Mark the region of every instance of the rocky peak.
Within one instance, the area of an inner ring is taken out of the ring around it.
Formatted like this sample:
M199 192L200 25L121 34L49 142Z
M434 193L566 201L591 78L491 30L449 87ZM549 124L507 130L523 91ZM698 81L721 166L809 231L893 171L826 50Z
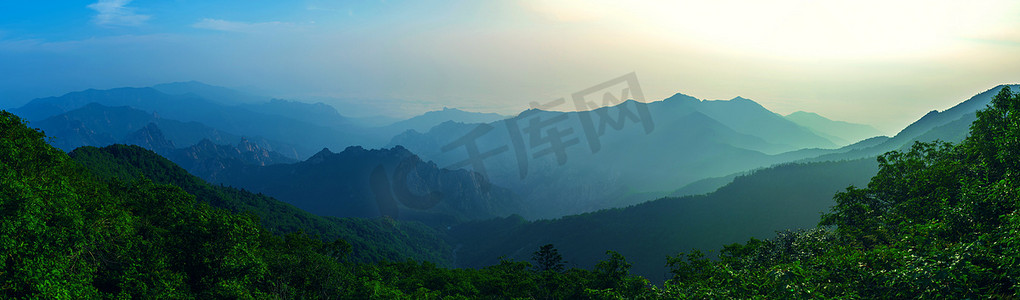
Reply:
M173 142L167 139L155 123L149 123L146 126L139 130L126 136L122 142L125 144L131 144L140 146L153 151L157 153L164 154L174 150L176 147Z

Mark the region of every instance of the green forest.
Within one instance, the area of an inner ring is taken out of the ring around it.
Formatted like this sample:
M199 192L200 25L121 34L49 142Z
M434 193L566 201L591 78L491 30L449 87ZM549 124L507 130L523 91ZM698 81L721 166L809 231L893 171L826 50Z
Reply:
M0 298L57 299L114 298L207 299L531 299L932 298L937 299L1014 298L1020 290L1020 180L1020 96L1005 87L977 117L963 143L917 143L907 151L890 152L878 157L878 172L865 187L850 187L834 196L836 203L815 228L779 232L775 238L722 246L718 249L677 249L662 260L672 277L659 286L631 273L627 258L611 249L591 269L571 268L554 244L533 248L529 260L500 259L496 264L478 268L450 268L447 253L455 253L434 229L421 224L383 219L340 219L314 216L266 196L204 182L149 151L134 147L80 148L69 154L49 145L44 134L9 112L0 113Z

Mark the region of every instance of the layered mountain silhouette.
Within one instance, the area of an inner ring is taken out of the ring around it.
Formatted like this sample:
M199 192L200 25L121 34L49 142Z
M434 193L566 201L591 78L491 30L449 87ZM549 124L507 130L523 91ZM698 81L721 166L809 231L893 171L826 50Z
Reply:
M518 196L517 210L494 210L486 215L518 213L529 219L550 218L636 204L667 195L677 196L708 193L750 170L791 161L819 161L866 158L909 145L913 140L960 140L974 114L998 89L993 89L944 112L932 112L894 137L861 138L871 133L866 126L828 120L815 114L800 112L783 117L746 98L710 101L679 94L660 101L644 103L629 100L582 112L561 112L532 109L511 118L446 108L382 127L361 127L327 104L270 99L194 82L159 85L152 88L126 88L77 92L55 97L37 99L16 110L53 137L52 144L66 151L82 146L103 146L117 143L136 144L160 153L204 178L224 183L223 171L290 163L312 157L319 148L345 148L350 145L400 147L441 168L468 169L495 185L505 187ZM469 147L476 147L477 153L469 155ZM355 215L370 215L363 210Z
M228 105L247 104L253 104L265 102L270 99L267 97L249 94L228 88L210 85L196 81L190 81L186 82L175 82L155 85L152 88L164 93L172 95L187 95L189 94L211 100L220 104Z
M991 103L991 99L1006 85L1000 85L974 96L942 112L935 110L929 112L916 121L912 123L891 138L878 140L867 140L834 150L826 151L803 161L819 161L853 159L876 156L889 151L904 149L910 147L915 141L928 142L938 140L949 142L959 142L968 134L971 123L976 119L975 112L986 107ZM1009 85L1011 89L1019 89L1020 85Z
M161 118L186 122L197 122L220 131L244 136L259 136L293 146L297 152L297 158L306 157L322 146L341 147L363 143L366 139L361 131L355 128L337 128L313 123L308 120L319 120L313 116L304 116L303 112L318 111L325 107L313 104L289 103L276 101L255 105L224 105L192 93L180 94L166 94L154 88L119 88L107 90L91 90L69 93L64 96L35 99L13 112L31 121L36 121L60 115L93 104L116 107L125 106L156 115ZM310 106L305 108L294 106Z
M590 268L604 256L604 249L613 249L624 255L633 266L632 272L659 283L668 272L661 258L676 254L677 249L715 250L724 245L747 241L750 237L769 238L780 230L815 227L821 217L835 203L831 196L851 185L863 186L878 171L878 163L873 159L862 160L782 165L764 169L739 177L717 191L704 195L664 198L624 208L611 209L550 220L528 221L518 216L508 218L462 224L449 232L458 250L457 265L461 267L481 267L498 263L500 258L526 260L532 253L525 250L553 243L563 254L565 259L581 267Z
M95 103L89 103L83 107L42 120L30 123L35 127L41 129L53 137L51 143L58 148L67 151L83 146L95 146L100 147L116 143L135 144L163 153L159 147L149 147L145 141L140 141L137 136L132 137L135 133L145 136L145 132L137 133L151 125L156 126L167 143L180 146L195 144L205 139L220 144L231 144L240 142L242 137L213 128L197 122L184 122L164 118L156 113L149 113L126 106L110 107ZM268 140L259 136L252 139L263 148L294 158L298 156L297 149L289 144Z
M421 221L450 233L445 239L455 250L456 265L478 267L496 263L501 256L524 261L538 245L556 244L567 260L588 268L609 249L621 252L634 266L634 272L652 279L661 278L663 256L692 248L712 249L752 237L768 238L777 230L813 226L832 203L831 195L849 185L865 183L877 171L876 155L910 146L915 141L958 141L965 136L977 110L985 107L1002 86L983 92L946 111L932 111L892 137L872 136L868 128L802 112L781 116L746 98L708 101L680 94L652 103L625 101L588 111L566 112L532 109L511 118L447 109L378 128L359 126L328 105L262 98L191 82L141 88L85 91L36 100L18 110L53 137L52 143L68 151L76 147L129 143L152 150L208 181L245 190L219 189L256 198L272 196L316 215ZM104 149L86 148L73 157L127 153L126 158L155 155L135 147L113 146ZM308 219L287 205L273 204L281 210L265 214L277 218ZM348 144L372 145L389 138L388 148L372 150ZM337 154L325 148L339 145L346 147ZM148 160L134 167L146 170ZM145 176L160 176L159 168Z
M248 165L259 166L297 162L292 158L284 156L276 152L268 150L244 138L236 146L228 145L219 145L207 139L191 146L166 152L164 156L170 159L190 172L204 178L212 178L224 170Z
M727 244L746 241L750 238L772 238L777 231L815 227L820 219L820 215L834 205L833 195L851 185L864 186L878 170L876 155L910 146L915 141L930 141L938 139L955 143L966 136L975 111L985 107L1002 86L997 86L943 112L931 112L909 126L894 137L875 137L837 149L806 150L796 151L803 153L821 151L821 157L813 157L804 161L833 158L827 161L788 163L749 172L700 180L682 188L697 196L667 197L623 208L609 209L551 220L529 221L518 216L464 224L453 229L450 234L458 244L458 266L471 267L493 264L500 258L525 259L529 253L523 250L554 243L566 259L583 267L591 267L602 254L598 249L613 249L624 255L633 266L633 272L655 281L663 281L665 272L661 259L677 249L718 249Z
M837 145L843 146L858 142L865 139L882 135L882 133L869 125L857 124L847 122L831 120L815 113L798 111L785 116L785 118L801 126L809 129L820 136L825 137Z
M419 132L425 132L438 125L445 122L454 122L474 124L475 123L488 123L498 121L508 117L493 113L487 113L469 112L454 108L448 108L444 107L442 110L430 111L420 115L379 128L380 134L386 136L390 137L408 130L413 130Z
M194 196L200 201L235 212L249 213L257 216L265 229L278 233L303 232L327 240L342 239L352 246L351 259L358 262L425 260L441 265L450 265L451 249L445 241L445 235L421 223L379 219L337 218L318 216L268 196L234 188L211 184L190 174L182 168L154 152L137 146L113 145L102 148L90 147L78 148L71 152L70 156L101 178L112 178L129 181L141 179L178 186Z
M423 161L402 146L389 149L368 150L361 147L349 147L338 154L324 149L303 162L260 166L249 164L229 166L216 174L197 174L214 182L264 193L318 215L345 217L375 217L386 216L397 219L415 220L433 224L453 224L461 221L505 216L525 210L511 191L491 184L478 174L467 171L441 169L433 163Z
M836 148L831 141L770 111L750 100L739 97L728 101L703 101L680 93L664 100L651 103L628 101L586 112L561 112L529 110L513 118L482 125L446 122L424 133L413 131L395 136L389 145L402 145L441 166L467 167L484 174L496 184L510 188L522 196L536 214L523 216L527 218L550 218L607 208L624 206L667 195L679 187L705 178L716 177L812 156L811 152L783 154L788 151L806 148ZM479 153L495 153L482 159L472 158L467 151L468 143L473 143ZM592 122L585 123L585 114Z
M220 143L236 143L240 136L258 137L270 142L260 145L297 159L307 158L323 147L340 148L355 145L375 148L385 145L392 136L408 130L423 131L445 121L480 123L504 118L497 114L468 112L456 109L446 109L428 112L416 117L383 126L367 126L343 115L332 106L322 103L309 103L258 96L226 88L191 81L171 83L141 88L122 88L73 92L61 96L35 99L23 106L11 111L43 129L51 131L60 142L54 145L66 151L82 146L102 146L121 141L127 133L137 130L149 123L157 123L175 145L191 145L205 139Z

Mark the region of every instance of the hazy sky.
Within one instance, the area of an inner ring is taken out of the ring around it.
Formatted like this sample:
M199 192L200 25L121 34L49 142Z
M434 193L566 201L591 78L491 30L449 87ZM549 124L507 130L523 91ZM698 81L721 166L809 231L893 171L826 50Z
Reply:
M348 98L409 100L423 109L447 106L512 114L526 108L530 101L546 102L630 72L636 72L648 100L658 100L678 92L705 99L727 99L743 95L783 115L798 110L814 111L834 119L871 124L891 134L932 109L942 110L998 84L1020 82L1020 1L596 1L330 1L95 0L89 1L0 1L0 108L17 107L30 99L89 88L108 88L193 80L230 87L244 87L294 99Z

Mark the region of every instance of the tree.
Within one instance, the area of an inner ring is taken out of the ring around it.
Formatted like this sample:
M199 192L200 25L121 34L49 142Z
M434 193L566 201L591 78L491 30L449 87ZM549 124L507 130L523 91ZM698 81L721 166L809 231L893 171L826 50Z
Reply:
M540 250L533 253L532 258L536 265L537 271L547 271L562 272L564 269L565 260L564 262L562 256L552 244L548 244L541 247Z

